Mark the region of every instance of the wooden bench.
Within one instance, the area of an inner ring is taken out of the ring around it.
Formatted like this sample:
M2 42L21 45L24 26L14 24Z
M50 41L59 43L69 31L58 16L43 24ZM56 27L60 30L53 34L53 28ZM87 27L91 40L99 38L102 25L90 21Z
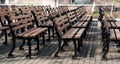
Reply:
M45 10L44 9L44 7L42 6L33 6L33 10L37 11L37 12Z
M3 20L0 19L1 25L3 26L0 27L0 31L2 31L1 35L3 35L4 33L5 37L5 41L2 43L6 45L8 44L7 41L8 43L7 38L8 40L7 34L7 30L10 28L8 26L4 26L2 23Z
M56 17L53 21L54 28L55 26L56 33L58 37L58 49L56 53L55 52L55 57L58 57L58 53L63 49L63 45L69 41L73 41L74 47L74 54L72 58L76 58L77 56L77 48L79 52L80 50L80 48L83 38L82 38L84 34L85 29L83 28L71 28L70 23L69 24L68 19L66 15L62 15L64 16L61 16L57 18ZM78 48L77 45L76 40L77 42L78 40ZM64 41L62 45L62 39Z
M108 15L104 14L106 15L104 15L106 19L107 19L107 23L110 29L111 28L120 28L118 27L117 26L117 21L112 18L111 20L111 18L108 13ZM104 25L105 23L103 22L106 22L106 21L102 20L104 21L102 21L101 22L102 27L101 25L102 33L102 41L104 41L105 37L103 34L105 31ZM119 26L119 25L118 24L118 26Z
M18 10L20 10L22 15L26 15L30 13L32 12L30 11L34 9L32 8L30 8L26 6L24 7L22 7Z
M5 35L5 41L2 43L6 45L8 44L7 41L8 36L7 33L8 35L7 30L9 30L8 24L5 18L3 17L7 14L9 14L9 8L7 7L2 6L1 5L0 10L1 11L3 12L0 12L0 23L1 27L0 26L0 31L2 31L2 33L0 34Z
M80 14L77 15L74 11L67 13L68 18L71 25L71 27L76 28L85 28L86 30L89 29L90 22L92 21L92 17L91 14L86 14L80 18L81 17L78 17ZM78 20L78 18L79 18L79 19ZM86 32L86 31L85 30L85 32Z
M68 6L61 6L62 10L67 13L69 12L69 10Z
M81 27L85 28L88 28L89 23L91 20L91 16L92 15L88 14L79 19L78 20L74 14L72 15L68 14L68 17L71 19L68 21L71 21L73 26L71 27L75 27L78 28L76 27L81 28L79 27L83 28ZM76 21L75 22L75 20L76 20ZM73 22L74 22L74 23L73 24Z
M111 47L109 45L111 41L118 42L120 41L120 32L118 26L113 25L110 24L109 19L105 14L104 22L103 20L103 26L104 32L103 33L104 37L103 46L103 51L102 49L103 54L102 59L104 60L108 60L106 56L109 51L109 47ZM119 47L120 43L117 43ZM112 27L114 26L114 28ZM111 19L111 21L112 21L112 20ZM114 21L113 20L113 22L114 22ZM116 23L116 22L115 21L115 23Z
M116 21L111 14L107 14L108 20L108 22L116 22Z
M66 7L64 11L64 7L60 6L57 8L59 14L61 15L65 15L69 10L66 9Z
M52 8L49 10L50 9L47 10L49 14L50 17L51 15L54 19L58 14L60 13L58 13L56 8Z
M27 14L29 15L17 15L19 16L11 15L13 16L6 15L5 17L9 24L9 27L12 34L12 39L13 37L12 42L12 50L9 52L8 57L14 57L13 52L15 50L16 44L16 39L23 39L24 44L26 39L28 42L29 53L28 51L29 54L25 57L30 58L31 58L31 40L34 39L37 41L37 49L39 53L39 37L40 35L44 35L44 34L47 29L48 28L39 28L34 26L33 21L32 14ZM19 30L23 29L23 31L21 31ZM21 32L16 32L19 31L20 31ZM44 36L43 39L44 41Z
M77 19L79 19L83 17L84 15L85 17L86 11L84 11L84 10L81 6L80 8L78 7L75 11L76 16L77 14Z
M51 33L50 29L51 29L53 30L53 34L54 33L52 21L49 19L49 14L45 11L35 12L37 11L32 11L33 17L34 15L35 23L36 23L38 27L44 27L48 28L48 38L50 42L51 38L50 35L51 37Z
M6 45L8 44L7 41L7 37L8 39L7 34L7 30L10 28L4 24L3 21L7 21L1 16L0 17L0 25L1 23L0 31L2 31L2 36L4 33L5 37L5 41L2 43ZM1 14L0 13L0 15L1 15Z

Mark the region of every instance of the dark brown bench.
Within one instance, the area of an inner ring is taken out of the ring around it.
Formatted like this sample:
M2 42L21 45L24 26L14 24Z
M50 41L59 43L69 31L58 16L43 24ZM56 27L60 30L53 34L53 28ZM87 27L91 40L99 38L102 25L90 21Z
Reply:
M116 21L111 14L107 14L108 20L108 22L116 22Z
M0 31L2 31L2 33L0 34L5 35L5 41L2 43L6 45L8 44L7 41L8 36L7 33L8 35L7 30L9 30L9 27L7 22L5 18L3 17L7 14L9 14L9 8L7 7L2 6L4 7L0 7L0 11L3 11L1 12L0 13L0 25L1 23Z
M8 38L7 34L7 30L9 30L9 27L4 24L3 21L7 21L0 16L0 25L1 23L0 31L2 31L1 35L2 34L3 35L4 33L5 37L5 41L2 43L6 45L9 44L6 42L8 42L7 38Z
M63 13L63 11L61 7L58 7L57 10L61 16Z
M35 23L36 23L38 27L44 27L48 28L48 38L50 42L51 38L51 31L50 31L52 28L53 32L54 33L52 21L49 19L49 15L46 11L42 11L36 12L37 11L32 11L33 17L34 15Z
M83 8L84 7L78 7L75 11L76 16L77 14L77 18L78 20L84 16L86 15L83 15L87 13L86 12Z
M82 38L84 34L85 29L83 28L71 28L70 23L69 24L68 19L66 15L62 15L64 16L61 16L57 18L56 17L53 21L54 28L55 26L56 33L58 37L58 49L56 53L55 52L55 57L58 57L58 53L62 50L63 50L63 45L69 41L73 41L74 47L74 54L72 58L76 58L77 56L77 48L79 52L80 50L80 48L83 38ZM62 39L64 41L62 46ZM78 40L78 48L77 45L76 40L77 42Z
M16 39L23 39L24 44L26 39L28 42L29 53L28 51L29 54L25 57L30 58L31 58L31 40L34 39L37 41L37 49L39 53L39 37L40 35L44 35L44 34L47 29L48 28L39 28L34 26L33 21L32 14L27 14L29 15L17 15L19 16L11 15L12 16L6 15L5 17L7 20L8 21L10 30L12 34L12 39L13 37L12 42L12 50L9 52L8 57L13 57L14 56L13 53L14 49L15 51L16 45ZM21 31L19 30L24 29ZM21 32L16 32L19 31ZM43 39L44 41L44 36Z
M57 9L57 10L60 15L64 15L69 12L69 10L67 6L59 6Z
M119 30L120 26L120 22L118 21L112 21L112 19L110 23L108 19L108 23L111 25L108 27L113 28L118 28Z
M59 14L56 8L50 8L52 9L47 9L47 10L49 14L49 16L52 16L54 18Z
M91 20L91 15L87 14L89 15L86 15L78 20L77 21L74 25L73 23L73 27L79 27L88 28L89 23Z
M67 6L61 6L62 10L65 12L69 12L69 7Z
M116 42L114 43L119 42L117 43L119 47L120 43L119 44L120 39L120 31L118 26L114 24L114 20L113 22L109 22L109 18L105 15L105 17L103 21L103 28L104 32L103 33L104 37L103 46L103 51L102 49L103 54L102 59L104 60L108 60L106 56L109 51L109 47L111 47L109 45L111 41L112 41ZM112 20L111 19L111 21L112 21ZM116 22L115 21L115 23L116 23ZM111 26L111 24L112 24L112 25Z
M67 12L67 16L69 20L71 27L76 28L85 28L85 30L90 29L89 28L90 22L92 21L92 17L91 14L86 14L80 18L81 17L77 17L81 14L76 15L78 14L73 11L72 11L68 13ZM79 19L78 20L78 18L79 18ZM85 32L86 32L87 31L85 31Z

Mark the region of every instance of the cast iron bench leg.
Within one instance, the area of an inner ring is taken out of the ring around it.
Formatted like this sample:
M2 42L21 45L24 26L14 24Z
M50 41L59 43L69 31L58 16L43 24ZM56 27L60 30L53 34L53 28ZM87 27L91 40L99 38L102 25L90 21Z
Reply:
M61 49L61 39L58 39L58 49L54 56L55 57L59 57L58 54Z
M16 38L11 39L13 40L12 43L13 41L12 46L12 50L9 52L8 57L12 58L13 57L15 56L12 54L15 49L16 45Z
M5 42L2 43L6 45L8 44L7 41L7 31L5 30L3 31L5 35Z
M51 27L48 27L48 40L49 42L51 40L50 35L51 37L50 28Z
M24 48L23 47L25 43L25 39L23 39L23 43L21 44L19 48L20 50L24 50Z
M37 50L39 54L39 37L36 38L37 42Z
M28 55L26 55L26 58L31 58L31 39L28 39L28 49L29 47Z
M104 45L105 47L103 53L102 60L108 60L106 56L109 50L109 40L106 40L106 44Z
M76 59L77 57L77 49L76 40L73 40L74 48L74 56L73 54L72 59Z

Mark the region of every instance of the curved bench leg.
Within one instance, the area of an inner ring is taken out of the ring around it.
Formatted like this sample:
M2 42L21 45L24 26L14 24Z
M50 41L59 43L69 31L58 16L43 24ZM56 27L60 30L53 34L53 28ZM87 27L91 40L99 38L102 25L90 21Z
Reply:
M65 40L64 41L63 47L64 46L69 46L69 44L67 42L69 41Z
M80 43L80 47L83 47L83 38L81 36Z
M39 37L36 38L37 42L37 50L39 54Z
M78 52L80 52L80 48L81 44L80 40L78 40Z
M59 51L64 52L65 51L64 48L64 46L68 46L68 43L67 42L69 41L65 40L64 41L62 47L61 45L61 50Z
M116 47L120 48L120 43L118 39L118 43L117 41L118 45ZM120 53L120 49L119 48L118 53Z
M42 33L43 41L42 40L44 47L45 45L45 35L46 34Z
M54 27L50 28L52 29L52 37L55 37L54 32Z
M77 57L77 49L76 40L73 40L74 48L74 56L73 54L72 59L76 59Z
M80 48L83 47L83 39L82 38L78 40L78 52L80 52Z
M16 38L13 38L12 41L13 42L12 45L12 50L9 52L8 57L10 57L10 58L15 56L12 54L15 49L16 45Z
M49 42L51 40L50 35L51 37L50 28L51 27L48 27L48 40Z
M58 54L60 52L61 48L61 39L58 39L58 49L54 56L55 57L59 57Z
M31 39L28 39L28 49L29 47L28 55L26 55L26 58L31 58Z
M7 30L3 31L5 35L5 42L2 43L6 45L8 44L7 41L7 31L5 31Z
M116 47L120 48L120 42L117 42L118 44Z
M23 43L21 44L19 48L20 50L24 50L24 48L23 47L25 43L25 39L23 39Z
M103 53L102 60L108 60L106 56L109 50L109 40L107 38L106 43L104 46L104 50Z

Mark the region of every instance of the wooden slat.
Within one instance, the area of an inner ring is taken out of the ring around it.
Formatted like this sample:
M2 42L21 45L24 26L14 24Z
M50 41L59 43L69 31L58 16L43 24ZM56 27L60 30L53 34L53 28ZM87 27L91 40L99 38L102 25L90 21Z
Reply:
M114 30L115 29L110 29L110 39L112 40L116 40L116 36Z
M64 38L65 38L75 29L73 28L69 30L61 37Z
M76 27L81 27L84 22L79 22L78 26L77 24Z
M79 29L80 28L76 28L66 37L69 38L73 38L73 37L77 32Z
M111 27L117 27L114 22L109 22L111 23Z
M81 26L83 27L87 27L88 23L89 22L83 22L85 23Z
M34 24L32 22L30 23L24 24L11 28L15 31L17 31L17 30L28 26Z
M120 22L115 22L115 24L118 26L116 27L120 27Z
M33 28L31 29L19 34L16 34L16 36L20 36L20 37L24 35L24 34L28 34L27 33L36 29L38 28Z
M117 40L120 40L120 33L119 29L115 29L115 32Z
M47 28L37 28L35 32L34 32L28 37L33 37L33 38L39 35L47 30Z
M80 29L74 37L76 38L80 38L83 34L83 33L85 30L85 28L81 28L83 29Z

